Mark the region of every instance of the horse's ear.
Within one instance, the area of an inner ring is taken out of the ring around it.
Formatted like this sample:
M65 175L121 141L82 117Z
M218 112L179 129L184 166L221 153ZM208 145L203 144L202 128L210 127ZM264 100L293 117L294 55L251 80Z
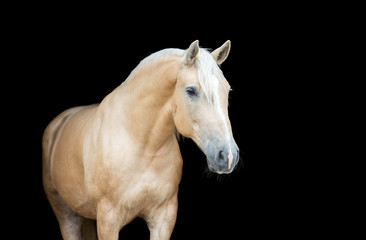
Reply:
M227 40L223 45L212 52L211 55L213 56L217 63L219 65L225 61L229 54L231 46L231 41L229 40Z
M199 51L199 47L198 43L199 41L197 40L193 42L192 42L188 49L186 50L184 62L185 65L190 66L194 63L196 57Z

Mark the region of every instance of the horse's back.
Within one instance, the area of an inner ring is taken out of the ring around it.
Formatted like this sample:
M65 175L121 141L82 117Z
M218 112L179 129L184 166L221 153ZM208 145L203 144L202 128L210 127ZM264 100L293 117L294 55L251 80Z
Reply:
M84 188L84 171L82 155L83 137L85 131L85 127L92 117L98 105L90 105L88 106L74 107L63 112L56 117L47 127L44 133L42 142L43 152L43 180L46 193L49 194L53 192L58 194L69 207L74 210L81 213L85 212L88 215L90 204Z

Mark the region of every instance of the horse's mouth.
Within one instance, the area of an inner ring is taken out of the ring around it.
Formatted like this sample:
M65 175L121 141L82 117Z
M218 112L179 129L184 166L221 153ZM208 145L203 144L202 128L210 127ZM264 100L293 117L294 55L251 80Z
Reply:
M230 160L219 162L212 160L207 159L207 161L208 167L210 171L219 174L229 174L234 170L237 163L237 160L233 159L231 164L230 161Z

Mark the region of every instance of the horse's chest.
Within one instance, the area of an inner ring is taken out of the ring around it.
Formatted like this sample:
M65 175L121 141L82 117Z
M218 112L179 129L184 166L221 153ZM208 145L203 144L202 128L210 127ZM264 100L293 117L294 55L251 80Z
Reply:
M96 187L99 194L95 195L97 201L102 197L106 197L115 206L120 207L120 212L127 211L131 217L148 213L160 206L164 205L164 202L169 201L174 196L176 196L181 176L181 164L175 164L165 165L164 168L157 164L153 165L145 164L143 160L133 161L133 158L124 157L123 161L114 161L118 164L113 164L107 165L99 164L94 166L99 166L91 176L94 177L92 186ZM126 166L123 168L120 166Z
M136 181L131 182L128 189L123 194L122 198L127 205L130 206L143 209L148 208L154 207L154 205L161 205L165 201L171 198L177 190L178 186L171 182L162 180L161 178L156 177L147 175Z

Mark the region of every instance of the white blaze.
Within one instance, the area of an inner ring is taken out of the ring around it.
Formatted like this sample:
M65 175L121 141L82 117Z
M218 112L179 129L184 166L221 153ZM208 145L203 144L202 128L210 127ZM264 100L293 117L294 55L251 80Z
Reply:
M215 107L218 114L219 115L225 130L225 136L227 143L229 147L228 162L228 169L230 169L232 164L233 156L231 148L230 139L229 127L228 127L226 119L223 111L220 105L220 98L218 92L219 85L219 81L217 79L214 93L215 94L214 101ZM216 79L216 75L211 77L215 77Z
M233 156L230 148L230 152L228 156L228 161L229 159L228 164L228 168L230 169L232 164L233 158Z

